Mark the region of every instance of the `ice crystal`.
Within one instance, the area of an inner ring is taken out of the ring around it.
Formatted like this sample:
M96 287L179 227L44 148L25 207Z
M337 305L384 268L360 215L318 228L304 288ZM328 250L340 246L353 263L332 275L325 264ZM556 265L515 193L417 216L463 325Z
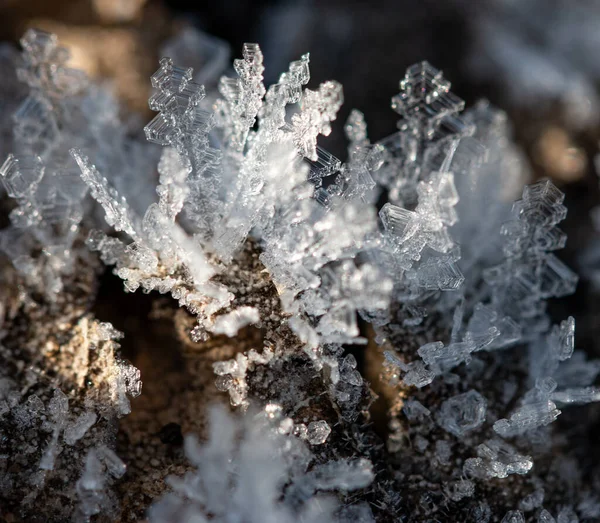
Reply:
M476 391L469 391L469 392L453 397L445 401L442 405L439 412L438 423L447 431L458 437L469 431L473 430L482 424L485 418L486 402L484 398Z
M513 317L528 318L528 323L532 325L532 331L545 329L544 316L545 299L572 294L577 282L577 276L556 257L549 252L564 247L565 236L555 225L566 216L566 209L562 204L564 196L550 181L546 180L526 187L523 193L523 198L515 203L512 210L514 219L504 224L501 232L506 238L503 250L506 257L504 262L500 265L486 269L484 279L493 287L493 303L497 309L504 311ZM515 271L516 277L507 282L510 271Z

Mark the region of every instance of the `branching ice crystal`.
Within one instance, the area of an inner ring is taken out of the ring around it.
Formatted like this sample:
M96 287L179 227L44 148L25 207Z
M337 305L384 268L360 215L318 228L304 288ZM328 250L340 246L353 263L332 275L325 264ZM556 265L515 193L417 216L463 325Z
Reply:
M443 77L442 72L432 66L426 61L409 68L400 84L400 93L392 98L392 108L403 117L398 124L400 131L382 141L388 154L385 164L377 176L378 181L388 189L391 202L414 202L414 190L418 181L426 179L431 171L441 170L447 152L453 148L457 139L473 132L473 127L465 123L457 114L464 108L464 102L450 91L450 82Z
M523 198L514 204L512 212L514 219L503 225L502 233L506 238L503 249L506 257L502 264L488 269L484 272L485 281L494 288L493 301L495 307L522 322L526 320L533 328L542 331L548 327L543 323L544 317L545 299L567 295L573 293L578 277L550 252L563 247L566 239L565 235L555 225L565 217L566 209L562 204L564 196L550 181L546 180L526 187L523 192Z

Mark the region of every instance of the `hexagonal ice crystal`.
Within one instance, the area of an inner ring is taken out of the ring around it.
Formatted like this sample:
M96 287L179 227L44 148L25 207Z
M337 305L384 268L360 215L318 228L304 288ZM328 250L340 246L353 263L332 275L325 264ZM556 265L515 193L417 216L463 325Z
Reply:
M473 389L468 392L454 396L443 403L437 417L438 424L448 432L453 434L459 437L481 425L485 418L487 403L484 397Z
M0 169L0 177L5 188L9 196L15 198L20 198L33 193L44 175L44 167L40 157L33 155L21 155L17 156L10 154Z

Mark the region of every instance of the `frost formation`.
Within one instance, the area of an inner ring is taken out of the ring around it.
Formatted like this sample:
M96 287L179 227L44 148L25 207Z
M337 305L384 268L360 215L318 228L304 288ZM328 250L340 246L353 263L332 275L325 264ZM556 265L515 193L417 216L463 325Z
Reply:
M125 291L170 295L198 362L204 347L250 336L251 346L210 361L219 388L239 413L211 410L207 442L185 435L185 474L169 476L165 493L142 507L151 522L200 521L575 521L600 517L600 498L571 464L569 478L558 478L555 471L573 462L555 421L568 406L598 401L600 392L594 384L600 365L575 349L573 317L551 326L546 300L573 293L578 277L554 254L567 240L557 225L565 216L564 195L547 179L521 187L527 171L502 112L481 101L467 111L440 71L425 61L408 68L391 106L400 116L397 132L372 144L363 115L355 109L344 126L349 145L345 163L318 145L319 135L328 136L343 100L342 86L332 80L310 89L309 55L300 56L269 88L263 84L263 56L258 44L245 44L233 77L222 76L216 93L207 93L192 69L164 57L151 80L154 91L148 104L156 114L144 129L146 143L120 122L117 104L107 92L67 65L68 53L51 34L30 30L24 35L17 70L29 93L14 114L12 150L0 169L0 178L11 204L10 224L0 231L0 248L12 265L19 291L6 284L5 332L0 349L0 498L11 513L26 519L44 502L48 521L128 520L118 490L132 456L118 454L119 417L133 415L129 399L141 393L140 372L119 354L120 332L91 313L101 260L123 281ZM373 387L385 402L383 432L373 429Z

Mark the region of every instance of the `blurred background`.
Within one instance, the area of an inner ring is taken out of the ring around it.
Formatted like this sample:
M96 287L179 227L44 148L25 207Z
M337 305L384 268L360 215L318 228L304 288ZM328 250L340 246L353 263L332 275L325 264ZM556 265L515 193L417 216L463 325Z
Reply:
M599 356L600 294L600 195L596 170L600 133L600 0L428 0L336 1L286 0L189 2L184 0L0 0L0 40L16 43L28 26L55 32L72 53L72 63L99 81L111 83L124 106L148 120L149 78L162 55L171 55L178 64L194 67L199 80L213 87L246 41L259 42L265 55L266 83L274 82L290 61L310 51L312 77L310 87L332 78L344 85L345 103L331 136L321 143L343 159L345 147L341 126L352 107L364 111L373 142L394 131L397 118L389 105L407 66L425 59L442 70L453 85L452 90L470 105L483 97L507 112L513 126L514 138L530 162L531 178L551 177L565 193L569 214L563 225L569 237L566 249L558 254L583 277L575 296L552 304L557 320L574 314L577 321L577 344Z

